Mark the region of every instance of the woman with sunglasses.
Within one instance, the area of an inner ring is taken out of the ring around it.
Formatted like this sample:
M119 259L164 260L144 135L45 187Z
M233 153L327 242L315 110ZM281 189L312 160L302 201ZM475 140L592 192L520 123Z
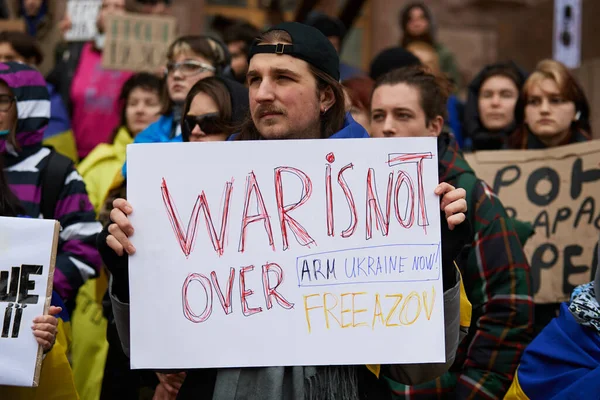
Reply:
M226 78L212 77L200 81L193 86L188 95L184 107L184 117L182 123L182 140L187 142L224 141L242 125L249 106L249 97L247 88L241 84Z
M169 48L167 54L168 63L165 69L166 88L163 92L163 101L164 105L160 119L138 135L135 139L134 143L180 142L182 140L181 133L181 119L184 102L189 91L194 84L204 78L221 74L228 65L227 51L223 44L208 36L185 36L176 40ZM126 164L123 168L123 176L126 177Z

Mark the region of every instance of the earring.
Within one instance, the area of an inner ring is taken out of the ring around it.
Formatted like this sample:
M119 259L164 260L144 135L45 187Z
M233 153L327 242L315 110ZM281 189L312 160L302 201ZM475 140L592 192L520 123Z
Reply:
M576 115L575 113L575 120L577 121L579 120L581 116L581 112L580 111L577 111Z

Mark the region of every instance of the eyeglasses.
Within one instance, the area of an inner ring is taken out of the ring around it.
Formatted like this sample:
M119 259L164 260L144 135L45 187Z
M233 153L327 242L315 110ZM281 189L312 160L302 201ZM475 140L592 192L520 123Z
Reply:
M224 133L226 125L221 119L218 113L208 113L210 114L198 115L200 116L187 115L183 118L182 125L182 133L184 136L189 138L196 126L199 126L200 130L207 135Z
M178 70L186 77L190 77L203 72L215 72L215 68L208 64L193 60L187 60L182 62L176 63L169 62L166 67L165 72L166 74L170 74Z
M0 112L5 112L9 111L14 101L15 102L17 97L9 95L5 94L1 94L3 95L0 95Z

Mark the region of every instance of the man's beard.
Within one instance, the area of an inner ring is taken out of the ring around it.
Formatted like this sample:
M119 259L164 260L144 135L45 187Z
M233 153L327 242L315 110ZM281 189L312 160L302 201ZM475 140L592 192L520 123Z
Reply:
M288 124L289 129L285 132L278 132L274 134L272 133L267 137L260 131L261 130L257 127L261 125L268 129L275 124L269 125L268 123L256 124L255 125L259 134L262 138L271 140L292 139L317 139L322 137L321 126L321 122L320 120L303 129L295 129L292 124ZM260 115L270 112L281 112L280 116L276 118L287 119L287 115L283 110L267 107L266 107L261 110L259 107L257 114L259 117L256 122L260 122Z

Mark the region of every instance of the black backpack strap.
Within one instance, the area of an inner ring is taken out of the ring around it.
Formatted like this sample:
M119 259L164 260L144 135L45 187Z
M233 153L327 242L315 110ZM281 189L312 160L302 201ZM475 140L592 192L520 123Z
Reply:
M41 173L41 198L40 209L44 219L54 219L55 210L68 173L72 170L72 162L69 158L58 153L51 147L46 166Z

